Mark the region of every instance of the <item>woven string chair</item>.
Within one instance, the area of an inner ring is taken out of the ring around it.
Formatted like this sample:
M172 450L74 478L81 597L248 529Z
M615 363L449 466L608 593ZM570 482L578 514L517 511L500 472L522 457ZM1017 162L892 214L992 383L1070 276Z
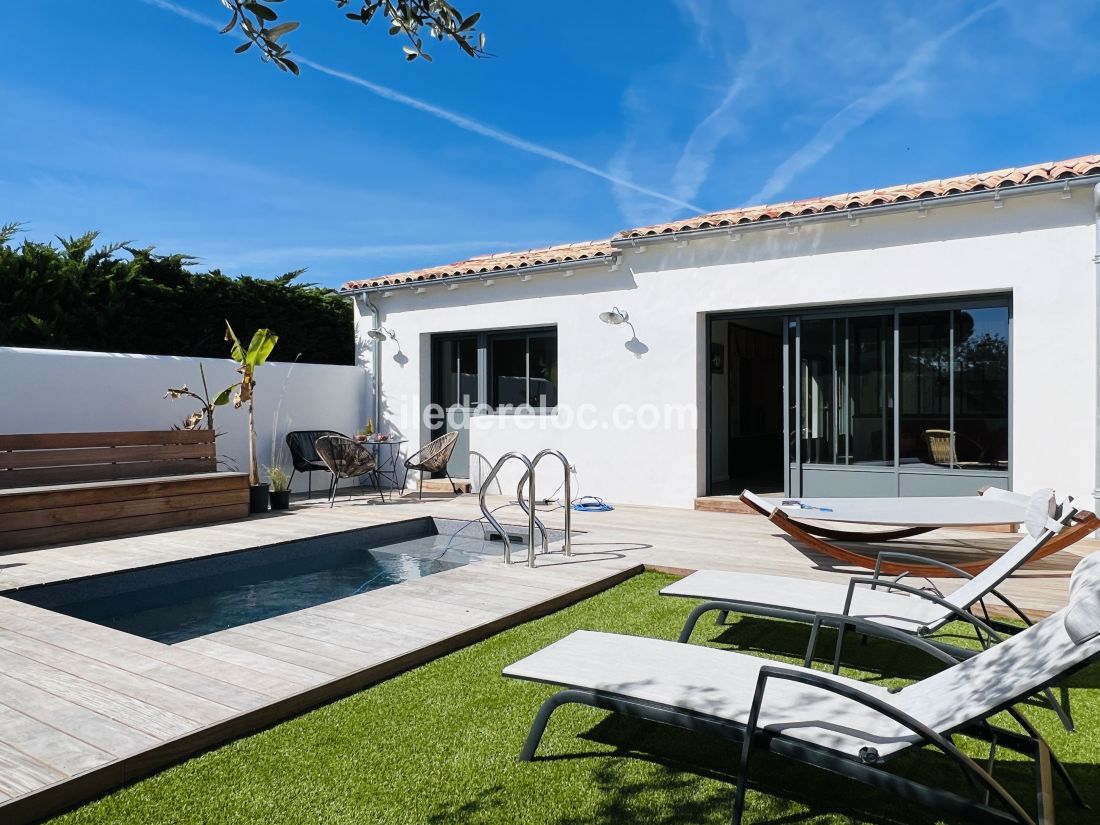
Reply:
M329 493L330 507L334 504L338 480L342 478L351 478L372 474L376 489L382 502L386 502L379 483L376 460L372 451L363 445L345 436L325 435L316 439L315 448L320 459L332 474L333 478Z
M457 493L457 489L447 470L447 465L452 455L456 445L459 433L453 430L430 442L417 452L407 458L404 464L405 468L405 482L410 470L419 470L418 487L418 498L422 500L422 483L425 473L432 473L443 471L452 487L452 491Z
M329 430L317 430L315 431L294 431L286 433L285 440L292 459L293 469L288 484L293 481L294 474L299 471L308 473L308 489L307 498L312 496L312 471L329 472L328 468L317 453L314 442L321 436L333 436L348 437L341 433Z

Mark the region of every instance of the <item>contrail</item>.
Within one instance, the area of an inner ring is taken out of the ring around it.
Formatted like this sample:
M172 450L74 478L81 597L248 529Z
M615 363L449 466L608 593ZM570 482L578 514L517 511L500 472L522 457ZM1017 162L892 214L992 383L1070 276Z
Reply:
M766 203L782 192L799 173L816 163L827 154L849 134L896 99L911 76L931 63L945 42L1000 5L1002 0L997 0L980 8L920 46L913 54L892 76L863 96L851 102L827 120L810 140L798 149L776 168L761 189L747 200L746 205Z
M518 150L553 161L647 196L699 213L707 211L684 200L647 188L553 149L487 125L452 111L350 73L329 67L295 53L293 57L297 63L332 77L363 88L380 97L420 111L465 130ZM215 31L220 31L224 26L217 21L166 0L138 0L148 5L164 10Z

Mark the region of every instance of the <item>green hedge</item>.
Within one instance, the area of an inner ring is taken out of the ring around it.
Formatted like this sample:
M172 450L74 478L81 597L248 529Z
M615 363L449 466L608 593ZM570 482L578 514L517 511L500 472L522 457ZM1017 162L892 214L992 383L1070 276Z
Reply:
M294 282L301 270L271 279L226 276L219 271L191 272L195 260L185 255L163 255L122 244L94 248L97 232L59 241L59 246L26 240L16 246L11 242L19 226L0 227L0 345L44 348L226 358L229 349L224 339L224 318L244 337L261 327L270 328L281 338L271 360L340 364L354 364L354 336L351 303L329 289Z

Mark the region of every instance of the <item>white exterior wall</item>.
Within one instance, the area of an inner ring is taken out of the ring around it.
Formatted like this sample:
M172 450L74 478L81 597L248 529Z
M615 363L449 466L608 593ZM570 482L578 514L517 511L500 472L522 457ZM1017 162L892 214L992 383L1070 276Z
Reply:
M1077 190L1069 200L1052 191L1008 198L1000 210L985 202L939 207L922 219L912 212L863 216L858 227L843 221L805 225L793 236L784 229L745 231L735 243L722 236L693 240L681 249L675 242L651 243L643 251L625 250L620 269L579 268L567 279L560 270L534 274L529 282L500 277L492 287L467 283L452 291L435 284L419 295L409 288L372 296L385 326L394 328L403 348L382 344L382 394L386 408L384 423L420 444L429 437L419 413L429 398L429 339L436 333L557 325L560 405L591 404L600 423L596 430L567 425L559 416L483 415L471 422L471 448L492 461L511 449L531 454L546 446L562 450L577 467L582 493L595 494L613 502L688 507L705 488L705 406L708 371L704 316L709 312L888 302L969 294L1011 293L1013 302L1012 357L1012 483L1020 491L1048 485L1089 502L1094 487L1096 387L1096 308L1094 214L1089 191ZM616 404L694 405L700 412L697 427L651 431L613 427L609 419ZM616 305L628 311L642 346L628 347L630 328L603 324L596 316ZM540 476L539 494L550 494L561 481L560 471L549 469ZM361 331L372 322L360 300L356 310ZM505 480L505 491L514 490L518 466ZM362 339L363 363L369 366L369 345Z
M199 364L203 365L212 396L239 378L231 360L12 348L0 347L0 433L84 432L170 429L198 407L191 399L170 400L163 397L168 387L186 384L193 390L201 386ZM256 407L257 453L261 468L272 463L273 432L276 446L275 460L289 471L292 465L283 440L286 432L297 429L331 429L351 434L366 422L365 393L366 373L361 367L270 362L257 370ZM248 470L247 412L219 406L215 414L218 453L243 472ZM305 492L307 479L295 476L293 490ZM327 477L317 476L313 489L324 488Z

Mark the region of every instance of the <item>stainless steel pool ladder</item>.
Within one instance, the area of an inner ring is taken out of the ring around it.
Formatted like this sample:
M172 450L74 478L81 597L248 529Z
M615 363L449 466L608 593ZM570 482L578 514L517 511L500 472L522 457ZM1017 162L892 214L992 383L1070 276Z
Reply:
M535 489L535 476L533 464L527 456L518 452L510 452L501 456L480 485L479 500L480 508L484 516L497 531L501 537L504 547L504 562L511 565L511 540L507 532L494 516L486 503L485 498L492 481L507 462L513 459L521 461L527 469L525 477L528 481L528 498L534 501ZM528 516L528 567L535 567L535 532L537 528L542 535L544 550L547 545L545 528L535 514L534 507L529 508L523 507Z
M534 489L534 470L542 459L547 456L553 456L560 460L563 466L564 478L564 499L566 503L564 518L564 541L563 548L565 556L572 556L571 545L571 480L572 466L564 454L557 450L547 448L539 452L530 463L530 468L521 478L517 487L517 497L520 507L527 513L528 506L523 497L523 485L531 477L529 500L532 502L530 508L533 512L536 504ZM543 553L548 552L547 532L543 529Z

